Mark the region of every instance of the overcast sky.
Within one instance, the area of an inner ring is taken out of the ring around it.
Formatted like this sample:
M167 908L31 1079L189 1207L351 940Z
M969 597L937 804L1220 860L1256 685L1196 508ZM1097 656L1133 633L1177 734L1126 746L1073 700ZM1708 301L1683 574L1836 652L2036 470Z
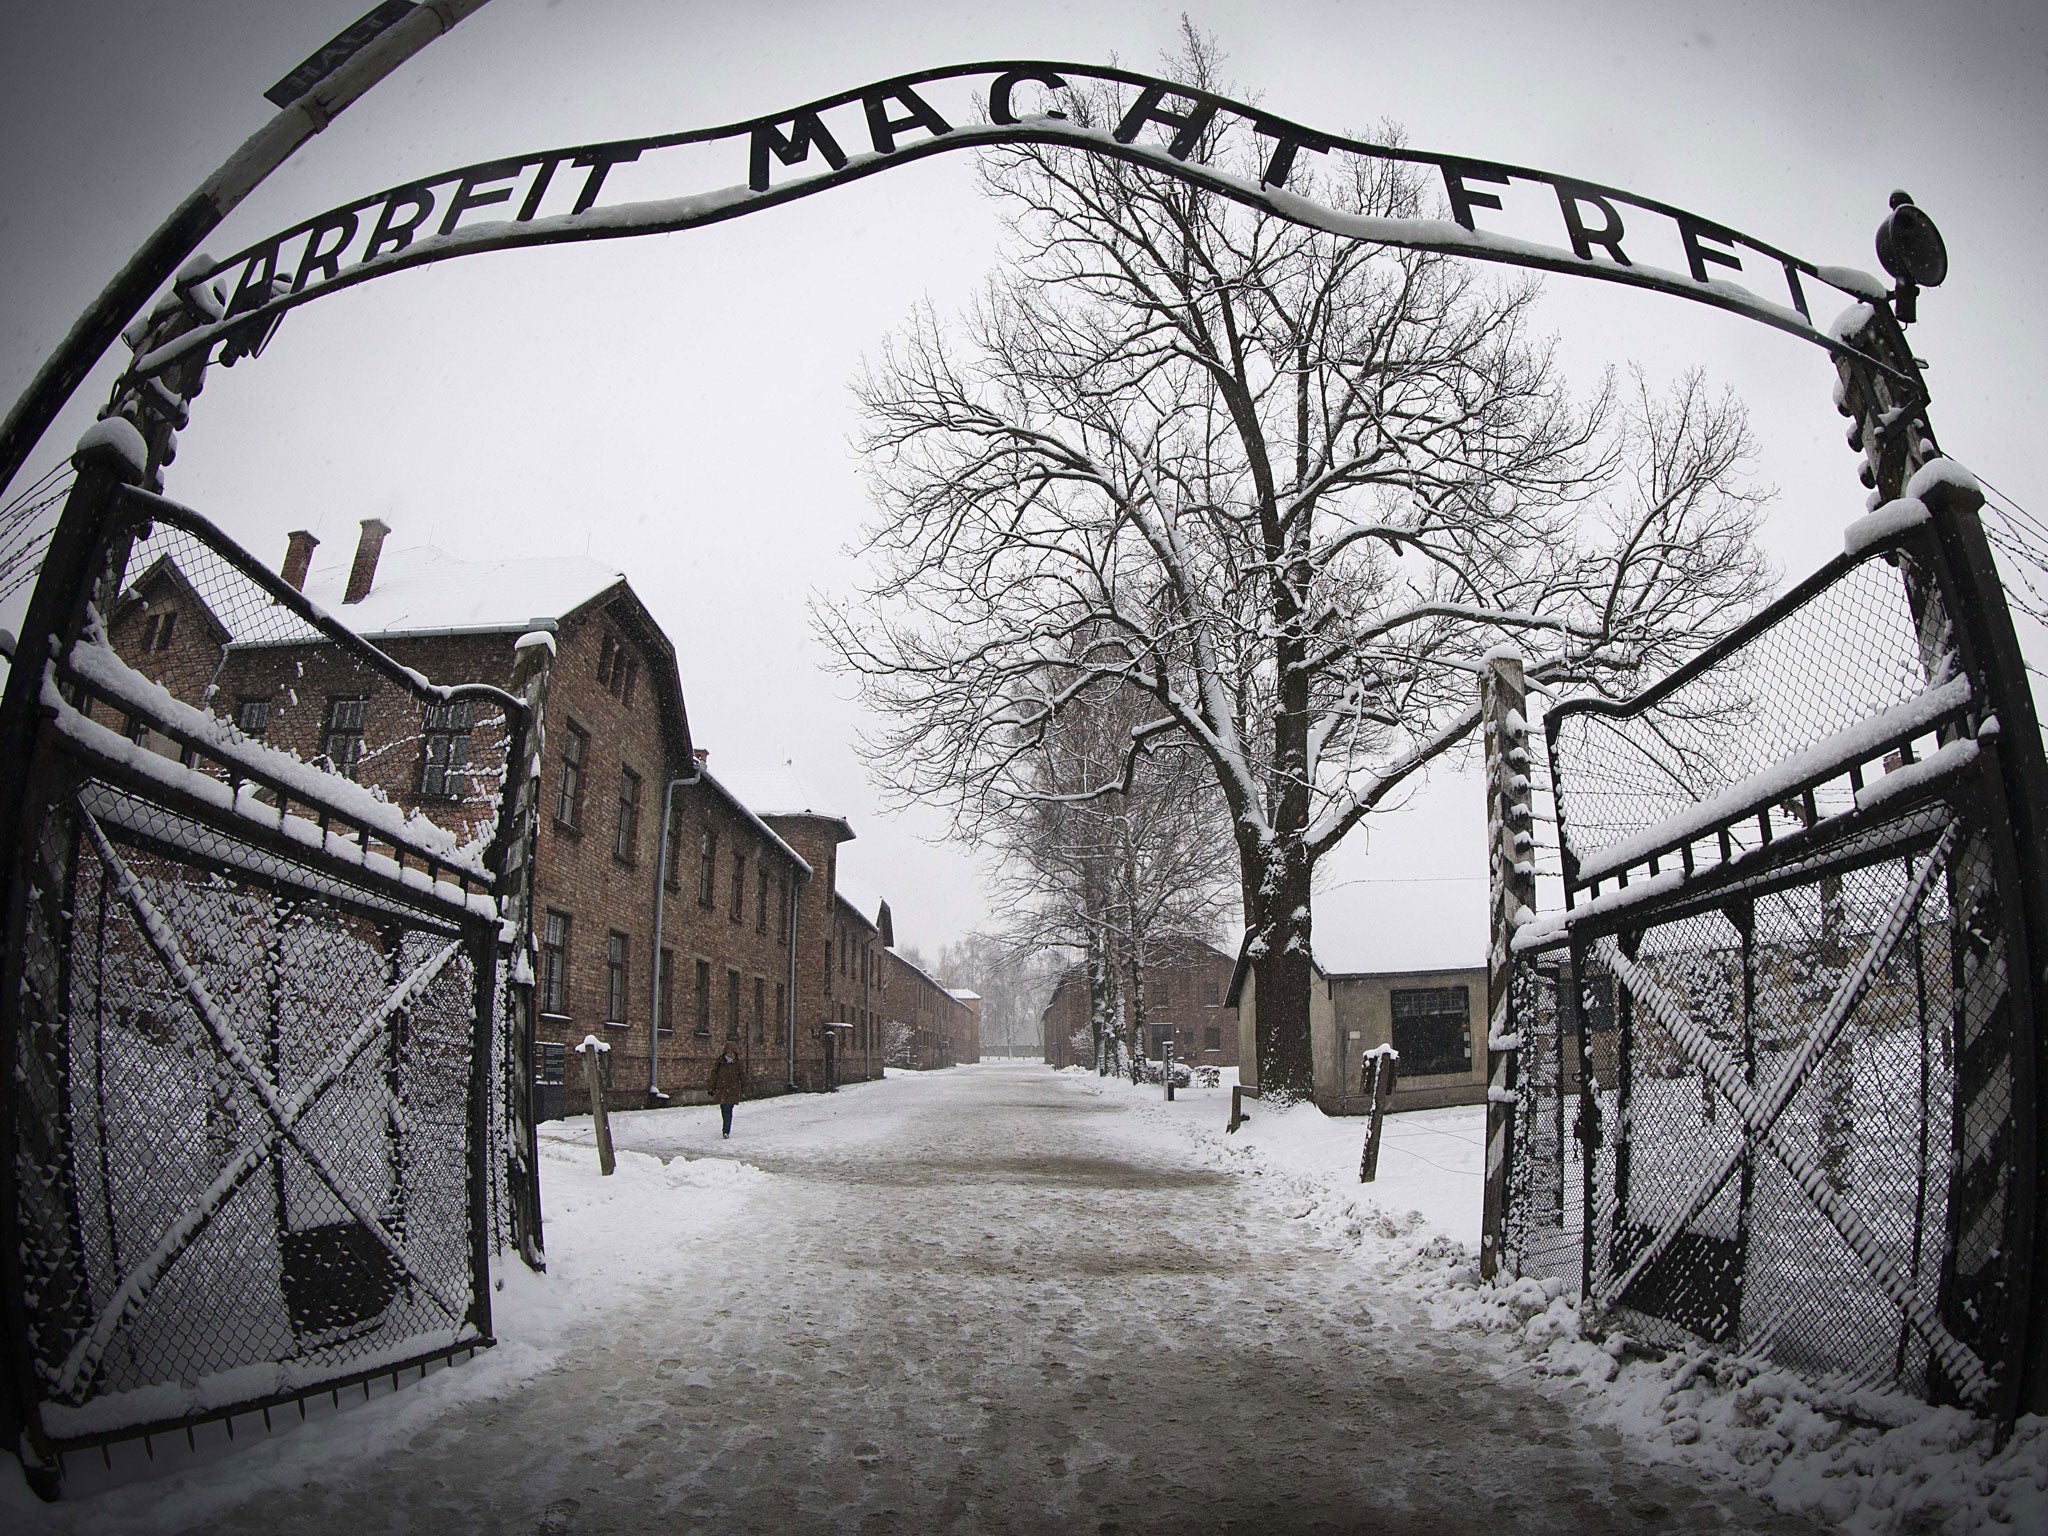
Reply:
M884 816L851 747L862 718L808 632L806 599L851 590L845 547L864 517L847 381L861 359L922 300L955 311L998 257L1000 232L963 156L942 156L783 208L696 232L472 257L372 282L290 313L262 360L211 375L166 486L272 561L295 526L347 549L363 516L389 522L395 547L431 542L458 555L588 553L622 568L677 643L693 729L717 766L794 760L815 793L856 826L846 865L896 906L899 935L928 951L987 919L976 867L928 811ZM1237 92L1309 126L1364 134L1391 118L1416 146L1539 166L1670 202L1816 261L1877 270L1870 240L1893 187L1908 188L1946 234L1953 272L1915 328L1943 447L2040 516L2048 513L2041 435L2048 221L2048 27L2039 3L1493 4L1230 0L1187 7L1220 42ZM254 194L207 246L220 256L317 211L406 179L494 156L733 121L918 67L1005 56L1155 66L1181 5L1011 0L998 4L495 0L344 114ZM0 40L0 396L9 402L118 264L271 110L260 94L370 0L7 0ZM1743 394L1763 442L1773 557L1794 577L1833 553L1862 500L1822 351L1749 322L1658 296L1552 277L1544 315L1576 380L1636 359L1662 380L1696 363ZM1483 809L1475 781L1450 773L1339 854L1327 917L1357 928L1346 950L1385 967L1477 959L1483 950ZM23 481L62 456L104 399L118 360L109 359L46 441Z

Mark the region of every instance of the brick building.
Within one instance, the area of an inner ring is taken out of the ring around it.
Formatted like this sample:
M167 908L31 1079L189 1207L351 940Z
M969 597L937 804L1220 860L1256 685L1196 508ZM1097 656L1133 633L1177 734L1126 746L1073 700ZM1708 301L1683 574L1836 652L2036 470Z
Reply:
M914 1070L934 1070L980 1059L976 1014L926 971L893 946L880 950L881 1015L889 1065Z
M1168 947L1163 958L1145 968L1146 1008L1146 1054L1154 1060L1162 1058L1167 1041L1172 1041L1176 1058L1195 1066L1235 1067L1239 1062L1238 1016L1227 1000L1234 959L1206 942L1188 941ZM1091 1066L1091 1002L1086 969L1077 965L1062 976L1042 1017L1044 1059L1054 1067Z
M290 535L284 578L403 665L440 682L510 683L522 636L548 649L538 722L543 748L535 871L536 1073L563 1083L564 1110L586 1107L567 1052L588 1033L607 1041L609 1081L621 1104L646 1103L651 1086L681 1103L702 1100L712 1061L729 1040L740 1044L755 1095L828 1086L849 1076L834 1021L856 994L834 970L836 845L854 835L843 818L794 807L762 817L704 767L692 744L675 649L620 573L585 559L461 561L429 547L383 553L387 526L369 518L351 560L314 565L311 535ZM129 664L189 703L203 704L250 736L333 768L465 837L485 836L493 825L506 744L500 721L464 706L424 707L357 665L318 633L258 643L233 633L234 615L215 612L168 557L139 573L109 616L109 641Z

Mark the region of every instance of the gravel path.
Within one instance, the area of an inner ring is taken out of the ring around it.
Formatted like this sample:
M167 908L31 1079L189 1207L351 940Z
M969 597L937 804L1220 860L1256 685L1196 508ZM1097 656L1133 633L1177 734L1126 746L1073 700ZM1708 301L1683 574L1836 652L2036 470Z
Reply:
M1464 1340L1424 1328L1411 1303L1295 1223L1259 1178L1186 1169L1128 1110L1035 1066L989 1066L740 1109L734 1141L720 1143L713 1111L619 1118L620 1145L648 1152L740 1158L772 1174L751 1186L745 1204L653 1282L621 1286L613 1315L589 1325L553 1368L499 1400L455 1403L373 1466L264 1493L206 1521L219 1532L767 1532L1416 1532L1806 1531L1728 1488L1703 1488L1640 1465L1535 1391L1497 1379Z

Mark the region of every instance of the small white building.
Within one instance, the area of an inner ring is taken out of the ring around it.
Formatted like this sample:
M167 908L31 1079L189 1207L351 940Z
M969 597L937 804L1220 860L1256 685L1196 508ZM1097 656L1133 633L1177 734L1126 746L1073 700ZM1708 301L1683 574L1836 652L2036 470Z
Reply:
M1362 1114L1371 1108L1362 1088L1365 1054L1390 1043L1400 1055L1394 1111L1485 1102L1487 1087L1487 973L1483 962L1486 934L1481 926L1468 935L1447 934L1429 954L1415 954L1413 967L1402 969L1374 926L1371 909L1353 887L1316 895L1310 1018L1316 1104L1329 1114ZM1255 977L1241 945L1225 1003L1237 1009L1241 1082L1257 1085Z

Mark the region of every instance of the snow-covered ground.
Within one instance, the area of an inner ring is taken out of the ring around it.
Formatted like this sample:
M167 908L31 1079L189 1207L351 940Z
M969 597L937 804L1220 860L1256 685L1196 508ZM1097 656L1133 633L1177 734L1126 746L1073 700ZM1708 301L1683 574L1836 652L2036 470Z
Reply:
M742 1106L729 1144L709 1108L617 1116L618 1175L599 1179L586 1121L549 1125L542 1153L550 1274L511 1267L496 1300L499 1347L402 1390L315 1408L310 1424L203 1437L200 1454L73 1462L73 1501L46 1509L4 1478L0 1529L75 1532L671 1531L1412 1530L1823 1530L1819 1515L1858 1531L2040 1530L2048 1523L2048 1464L2038 1423L1993 1458L1968 1420L1892 1402L1856 1405L1897 1427L1844 1427L1812 1391L1776 1373L1635 1360L1579 1338L1571 1308L1536 1285L1484 1291L1471 1268L1479 1201L1481 1111L1449 1110L1390 1118L1375 1186L1356 1184L1362 1122L1254 1105L1252 1122L1226 1137L1228 1088L1178 1094L1028 1065L993 1064Z

